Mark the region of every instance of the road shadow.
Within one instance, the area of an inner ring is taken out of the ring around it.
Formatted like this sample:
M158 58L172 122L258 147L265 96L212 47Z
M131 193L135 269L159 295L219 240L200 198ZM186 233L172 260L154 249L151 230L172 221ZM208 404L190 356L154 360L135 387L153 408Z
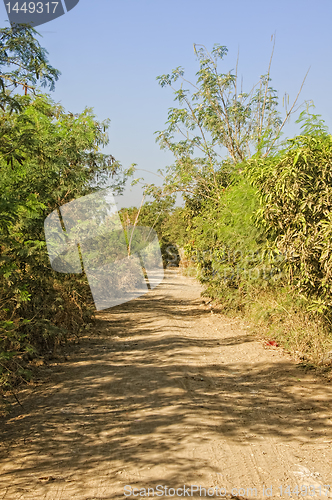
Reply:
M69 482L72 495L79 494L81 486L74 478L79 474L89 476L103 471L105 481L116 478L122 486L122 494L97 498L123 498L122 474L131 469L167 471L166 477L159 477L171 487L200 476L200 471L205 468L216 474L220 471L206 459L199 462L193 457L181 455L181 450L186 448L188 441L195 447L226 435L228 440L245 445L260 440L266 436L282 438L283 442L311 440L320 435L322 430L331 432L332 422L319 414L327 403L314 396L304 398L297 392L292 392L292 386L298 388L301 371L294 363L287 361L276 361L270 364L234 362L206 363L197 362L197 351L204 353L211 349L221 350L227 346L234 346L256 341L252 336L231 332L225 338L211 337L196 330L189 335L189 323L200 320L211 313L208 309L199 307L200 300L173 297L159 289L153 293L117 307L98 315L92 334L78 345L70 360L52 367L49 372L49 380L37 388L35 394L23 393L20 397L23 407L16 405L8 418L0 419L2 462L8 465L2 472L2 480L14 491L26 487L27 478L46 490L43 481ZM130 485L140 484L140 477L133 477ZM158 323L157 318L164 318L164 323Z

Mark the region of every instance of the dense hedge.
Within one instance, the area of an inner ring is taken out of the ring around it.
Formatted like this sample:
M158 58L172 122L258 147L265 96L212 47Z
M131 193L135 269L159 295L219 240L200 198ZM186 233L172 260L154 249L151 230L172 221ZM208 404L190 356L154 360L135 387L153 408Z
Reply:
M94 309L90 291L85 275L69 275L57 273L52 270L46 249L44 229L44 221L47 215L69 201L92 192L111 180L115 189L120 188L123 182L119 166L110 155L101 154L100 148L108 142L107 130L108 122L98 122L90 108L77 115L68 113L33 85L37 80L53 84L58 72L48 65L45 53L34 37L35 32L31 27L22 27L0 30L0 172L0 387L9 388L20 380L29 378L28 364L34 357L52 355L57 345L69 335L77 334L85 323L89 321ZM8 62L12 61L14 71ZM9 65L9 73L4 70Z
M313 115L304 112L299 119L302 124L302 134L286 142L278 153L265 158L257 157L236 166L225 183L219 185L218 194L213 200L193 197L188 198L182 214L187 224L187 239L185 247L187 257L195 263L199 278L207 286L207 294L224 299L235 296L244 298L251 286L262 290L270 286L291 286L305 300L310 311L322 314L328 319L331 313L332 299L332 257L331 253L332 219L332 139L321 122Z
M275 158L252 162L248 167L247 171L253 185L257 187L260 193L261 207L257 213L256 223L275 235L274 244L283 253L289 255L287 270L288 281L296 285L299 290L312 299L312 308L330 314L332 303L332 256L331 252L332 222L332 137L326 133L319 135L303 135L290 140L288 148Z

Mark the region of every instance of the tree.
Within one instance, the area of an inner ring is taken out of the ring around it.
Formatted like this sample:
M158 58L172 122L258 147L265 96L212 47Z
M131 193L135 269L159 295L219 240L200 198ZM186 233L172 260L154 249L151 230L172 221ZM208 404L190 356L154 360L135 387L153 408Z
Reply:
M124 228L128 235L128 249L130 254L130 244L135 231L136 226L143 226L151 228L157 233L164 263L167 258L166 252L168 246L175 243L171 239L173 235L170 230L170 220L174 214L175 197L170 196L164 197L157 197L152 201L146 202L144 203L145 196L144 196L140 207L122 208L119 213Z
M9 386L19 377L28 378L25 368L30 357L51 351L69 333L77 334L84 323L90 320L93 310L91 293L84 275L69 275L57 273L52 270L47 252L44 231L44 221L47 215L64 204L101 188L110 183L114 191L122 190L126 177L119 163L110 155L103 154L100 149L108 143L108 121L99 122L89 108L78 114L69 113L34 86L37 80L51 88L60 73L48 65L44 50L34 38L35 32L30 26L11 29L0 30L2 66L9 64L10 72L1 71L0 96L0 339L0 383Z
M180 67L173 70L171 74L165 74L156 78L162 87L170 86L180 107L169 108L167 130L156 132L160 147L171 151L175 157L175 163L167 168L165 179L165 189L168 194L177 191L204 196L206 198L220 199L220 181L223 188L227 185L229 175L235 167L253 156L265 156L276 149L284 125L292 113L299 94L290 109L286 111L286 116L283 122L277 109L278 105L277 91L270 86L270 72L273 50L267 74L261 76L258 83L247 93L239 89L237 66L235 73L219 73L218 62L222 60L227 53L227 48L216 44L210 54L204 46L193 45L199 62L196 85L184 79L184 70ZM184 81L192 87L192 92L183 88ZM180 87L176 88L173 84L182 80Z
M30 25L18 24L11 28L4 28L0 30L0 107L4 112L7 105L12 109L19 109L20 105L20 101L16 94L12 95L15 91L19 90L26 95L30 93L35 94L37 91L36 86L38 81L43 88L48 87L52 92L61 72L52 67L48 62L46 49L42 48L35 37L38 33Z

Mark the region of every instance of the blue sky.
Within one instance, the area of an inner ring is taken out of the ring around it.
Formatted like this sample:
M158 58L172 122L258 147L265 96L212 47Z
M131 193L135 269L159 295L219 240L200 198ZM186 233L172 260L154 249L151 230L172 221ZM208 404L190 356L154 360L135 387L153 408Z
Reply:
M172 155L159 149L153 132L164 129L168 108L174 105L171 89L159 87L156 77L182 65L189 79L194 79L198 66L193 49L193 43L203 44L210 50L216 43L227 46L228 53L220 69L227 71L235 68L237 55L239 49L239 76L243 76L243 90L249 90L267 70L272 48L271 35L276 33L276 42L271 74L273 86L281 97L286 91L290 96L290 103L295 98L309 66L311 67L299 101L313 99L317 113L322 115L331 131L332 127L331 68L332 28L332 1L311 1L203 0L166 0L80 0L79 4L67 14L37 28L42 35L41 44L48 50L50 63L62 72L52 97L70 111L75 113L92 106L99 120L110 118L110 143L107 150L126 167L135 162L140 168L154 172L172 163ZM140 194L126 195L125 205L138 204ZM299 127L293 123L285 128L286 136L295 135ZM0 7L2 26L8 26L6 11L3 2ZM159 179L151 174L142 173L150 183Z

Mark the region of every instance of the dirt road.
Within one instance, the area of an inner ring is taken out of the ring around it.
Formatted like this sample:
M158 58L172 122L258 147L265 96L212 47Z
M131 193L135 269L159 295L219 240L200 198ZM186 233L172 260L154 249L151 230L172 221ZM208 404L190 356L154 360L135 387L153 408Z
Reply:
M96 326L80 344L72 348L67 361L53 364L43 370L43 381L18 393L23 408L16 404L9 418L1 420L0 499L9 500L84 500L134 498L152 497L152 487L156 498L203 497L204 489L209 497L268 498L287 498L306 498L326 498L324 485L332 483L332 389L327 383L302 369L278 348L267 348L262 341L248 335L245 324L212 312L200 299L200 286L191 278L183 277L175 270L167 271L165 280L156 290L131 302L99 314Z

